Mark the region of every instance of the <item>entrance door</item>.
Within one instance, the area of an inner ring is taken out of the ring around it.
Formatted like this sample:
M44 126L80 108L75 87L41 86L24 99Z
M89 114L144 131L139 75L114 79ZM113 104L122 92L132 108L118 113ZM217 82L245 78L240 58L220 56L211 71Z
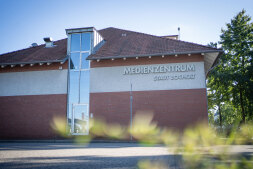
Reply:
M88 135L89 133L89 117L88 104L73 104L72 119L72 134L75 135Z

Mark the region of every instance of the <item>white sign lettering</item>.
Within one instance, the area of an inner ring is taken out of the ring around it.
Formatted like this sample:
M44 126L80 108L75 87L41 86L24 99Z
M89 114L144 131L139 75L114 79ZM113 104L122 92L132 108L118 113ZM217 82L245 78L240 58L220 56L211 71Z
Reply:
M166 76L168 75L162 76L156 76L154 77L154 81L169 80L183 80L187 79L185 80L190 79L195 79L195 74L185 74L183 75L172 75L168 76L170 75Z
M178 64L176 65L167 65L149 66L142 66L130 67L126 67L125 66L123 75L143 74L160 73L178 72L190 72L195 71L195 65L193 64Z
M154 65L144 66L138 66L132 67L134 66L128 67L126 67L125 66L123 75L128 75L147 74L165 73L180 72L195 72L195 65L193 64L178 64L174 65L158 65L152 66ZM168 80L172 80L195 79L195 74L183 74L181 75L170 75L156 76L154 77L154 81Z

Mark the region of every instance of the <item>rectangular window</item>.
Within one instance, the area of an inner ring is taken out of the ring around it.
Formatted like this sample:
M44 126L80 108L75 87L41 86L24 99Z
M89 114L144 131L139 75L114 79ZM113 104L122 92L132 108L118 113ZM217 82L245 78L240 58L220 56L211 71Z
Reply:
M73 128L73 134L88 134L89 132L89 117L88 108L88 104L75 104L73 108L73 117L74 121Z
M81 47L82 51L89 51L91 48L91 33L82 33L82 38L81 36L82 41L81 39L82 47L82 49Z
M70 72L69 87L69 96L68 94L69 100L69 105L68 109L69 109L68 113L68 117L72 117L72 114L73 104L79 103L79 80L80 72L76 71L70 71L69 74ZM71 120L68 120L69 123L71 123Z
M72 34L71 37L71 52L77 51L81 51L80 50L81 44L80 46L81 39L81 35L79 34Z
M80 84L80 102L83 103L89 103L89 85L90 81L89 83L90 75L89 77L90 73L89 71L81 71Z
M89 62L89 61L85 59L89 56L89 53L82 53L81 60L81 69L89 69L89 65L90 67Z

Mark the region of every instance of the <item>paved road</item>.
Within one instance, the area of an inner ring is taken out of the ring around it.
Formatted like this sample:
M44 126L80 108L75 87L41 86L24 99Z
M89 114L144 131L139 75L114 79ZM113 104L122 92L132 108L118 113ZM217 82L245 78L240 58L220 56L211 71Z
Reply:
M64 144L54 143L0 143L0 168L8 169L11 168L31 168L35 169L44 168L64 169L71 168L75 169L84 168L90 169L111 168L136 168L137 162L142 159L161 160L168 161L169 157L168 152L166 148L161 146L155 147L144 147L137 144L131 143L94 143L87 145L77 145L69 143Z
M169 153L166 148L161 146L151 147L146 147L133 143L94 143L87 145L77 145L70 143L4 143L0 143L0 169L11 169L9 168L22 169L27 168L38 169L46 168L47 169L51 168L58 169L79 169L83 168L88 169L114 169L118 168L123 169L136 168L138 161L146 159L153 161L157 161L159 160L163 163L167 163L172 169L175 164L175 161L180 159L180 157L176 157ZM232 151L235 153L242 152L253 153L253 146L235 146Z

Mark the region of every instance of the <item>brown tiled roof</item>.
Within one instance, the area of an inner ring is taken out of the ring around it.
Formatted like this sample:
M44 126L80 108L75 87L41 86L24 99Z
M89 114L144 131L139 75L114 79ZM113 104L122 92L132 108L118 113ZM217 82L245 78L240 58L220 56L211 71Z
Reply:
M35 47L31 47L29 48L16 51L0 55L0 65L16 64L29 63L33 63L52 62L61 62L67 59L67 39L63 39L61 40L55 41L54 44L55 46L51 48L45 48L45 45L40 45Z
M94 54L90 55L87 59L101 59L129 57L144 56L151 56L164 54L176 54L208 52L222 51L217 49L205 46L192 43L155 36L146 34L114 28L107 28L98 31L105 38L105 42L101 48ZM52 48L45 48L45 45L40 45L36 47L32 47L0 55L0 65L4 65L28 63L56 62L61 62L67 60L67 39L64 39L53 42L56 46Z
M94 54L90 55L87 59L99 59L128 57L161 55L162 54L176 54L193 53L208 52L221 51L214 48L209 47L193 43L191 43L179 40L175 40L147 34L124 30L110 27L105 29L100 30L99 33L104 37L105 41L104 45Z

